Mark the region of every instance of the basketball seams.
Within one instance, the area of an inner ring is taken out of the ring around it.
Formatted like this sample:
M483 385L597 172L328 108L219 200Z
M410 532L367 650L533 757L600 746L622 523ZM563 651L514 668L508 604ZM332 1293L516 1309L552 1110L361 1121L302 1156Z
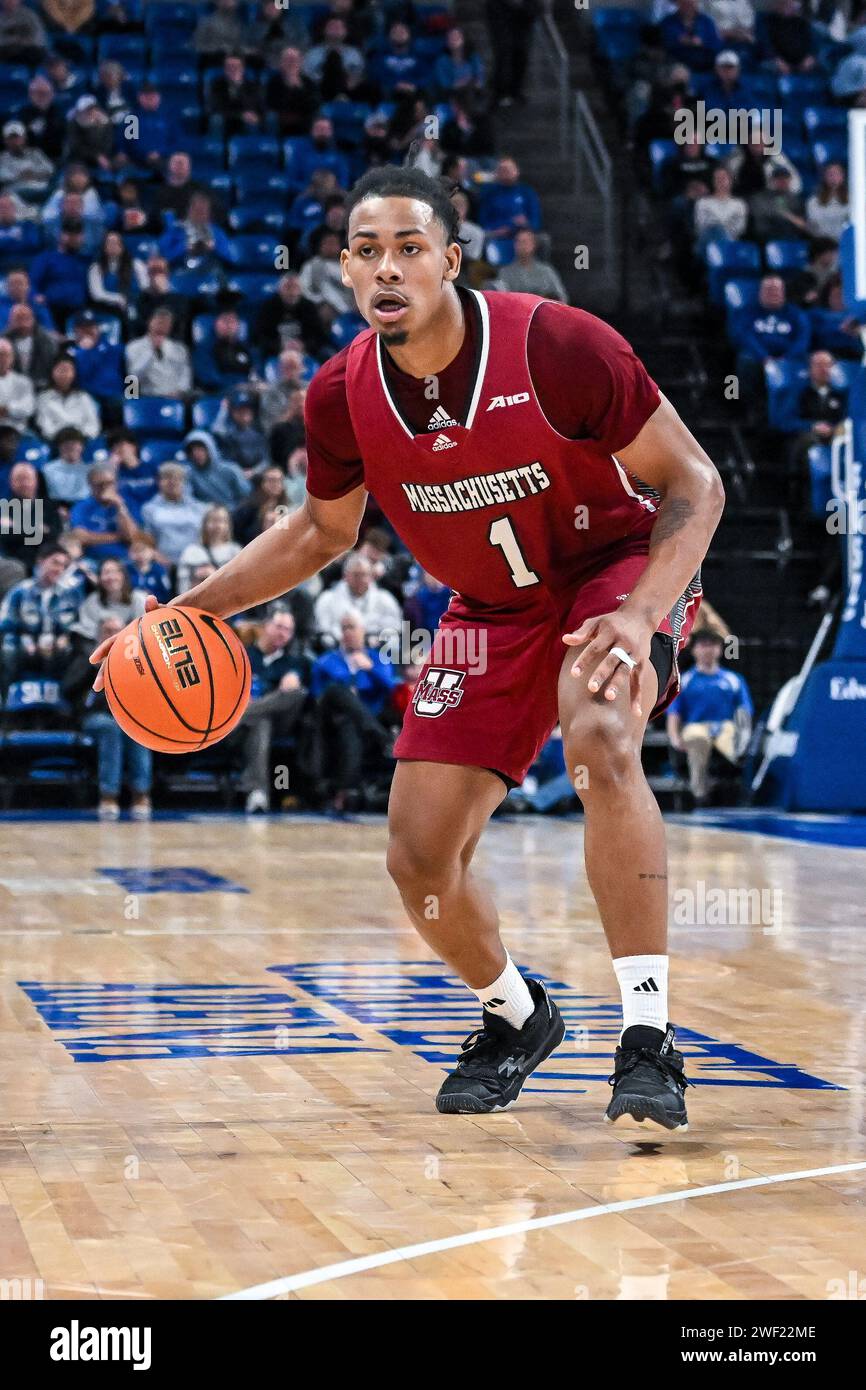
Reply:
M177 749L159 749L150 751L160 751L168 753L188 751L194 751L198 746L198 739L188 740L173 739L168 735L157 733L144 724L129 710L120 697L113 682L109 665L106 661L105 678L113 699L126 718L139 727L152 738L158 738L166 742L182 745Z
M218 724L211 726L210 733L217 731L233 719L239 705L248 697L252 679L251 666L248 655L243 645L239 643L239 648L243 656L244 670L244 677L238 697L228 715ZM220 639L232 662L233 668L237 672L235 655L222 630L221 620L201 610L201 618L210 620L206 627ZM197 625L197 620L191 617L191 611L179 605L179 611L183 612L191 621L208 660L207 652Z
M196 637L199 643L206 664L209 681L209 712L207 718L207 726L202 735L202 745L206 744L213 729L213 721L215 709L215 687L213 670L208 652L197 623L190 610L179 608Z
M190 724L176 707L169 693L162 684L158 671L148 650L145 642L141 634L141 625L143 620L139 618L139 642L140 648L146 660L155 684L162 696L180 724L200 739L202 735L202 730ZM149 632L154 631L151 625ZM109 651L109 661L111 656Z

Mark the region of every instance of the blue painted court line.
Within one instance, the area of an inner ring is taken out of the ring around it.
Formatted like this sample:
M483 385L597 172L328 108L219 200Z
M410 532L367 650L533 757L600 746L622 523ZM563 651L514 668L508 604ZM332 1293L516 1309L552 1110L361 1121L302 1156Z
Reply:
M749 833L809 843L848 848L866 848L866 817L850 815L837 816L784 814L763 810L733 810L695 813L688 816L667 817L670 823Z

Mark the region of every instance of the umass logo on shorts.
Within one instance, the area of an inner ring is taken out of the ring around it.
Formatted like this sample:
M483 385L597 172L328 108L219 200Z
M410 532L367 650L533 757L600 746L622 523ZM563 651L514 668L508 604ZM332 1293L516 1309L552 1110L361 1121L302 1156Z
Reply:
M439 717L448 709L456 707L463 697L463 683L466 672L445 668L431 667L416 687L413 697L413 704L418 715L431 718Z

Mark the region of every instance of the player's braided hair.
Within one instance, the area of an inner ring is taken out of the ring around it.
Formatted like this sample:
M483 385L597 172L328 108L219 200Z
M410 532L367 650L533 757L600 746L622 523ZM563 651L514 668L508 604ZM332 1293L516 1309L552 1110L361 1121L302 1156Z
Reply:
M349 194L346 205L346 224L356 206L368 198L377 197L399 197L416 199L427 204L444 229L448 243L459 241L460 216L451 199L452 187L445 181L434 178L415 167L389 166L371 168L356 182Z

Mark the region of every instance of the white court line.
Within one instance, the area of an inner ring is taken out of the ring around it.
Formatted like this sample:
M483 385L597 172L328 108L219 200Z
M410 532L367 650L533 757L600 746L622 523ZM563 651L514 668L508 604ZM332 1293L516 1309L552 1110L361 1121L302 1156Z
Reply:
M384 1266L448 1250L604 1216L728 1192L816 1178L828 1175L866 1170L866 1161L733 1181L578 1209L393 1249L281 1278L221 1296L219 1301L246 1300L262 1300Z

